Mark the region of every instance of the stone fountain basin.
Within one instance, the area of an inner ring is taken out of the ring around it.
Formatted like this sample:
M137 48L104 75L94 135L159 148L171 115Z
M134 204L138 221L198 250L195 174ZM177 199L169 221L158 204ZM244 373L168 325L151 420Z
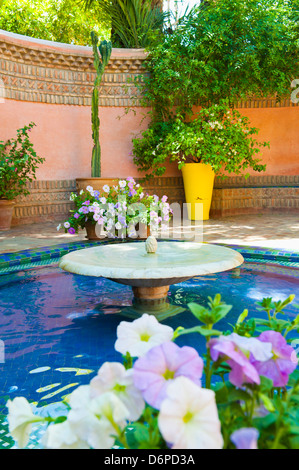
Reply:
M240 266L244 261L242 255L232 249L216 245L193 242L159 242L156 253L152 254L147 253L145 249L145 243L123 243L98 246L75 251L63 256L59 264L63 270L82 275L107 278L119 283L139 287L159 287L178 283L196 276L225 271Z

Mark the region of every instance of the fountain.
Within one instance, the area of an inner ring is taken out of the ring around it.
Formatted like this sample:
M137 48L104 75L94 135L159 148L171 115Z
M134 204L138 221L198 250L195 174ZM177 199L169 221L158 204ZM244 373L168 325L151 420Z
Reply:
M111 244L93 247L71 252L63 256L58 266L67 272L88 276L103 277L115 282L131 286L134 294L132 305L124 309L122 313L126 316L136 318L146 312L155 315L159 321L184 311L185 309L179 306L171 304L167 301L169 286L189 279L195 276L221 272L240 266L244 260L241 254L232 249L216 245L191 242L162 241L158 243L154 237L150 237L144 242Z

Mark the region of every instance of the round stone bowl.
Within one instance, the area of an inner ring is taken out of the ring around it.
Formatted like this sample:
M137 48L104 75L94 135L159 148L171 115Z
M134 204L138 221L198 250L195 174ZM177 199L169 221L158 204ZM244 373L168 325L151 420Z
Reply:
M109 244L75 251L63 256L59 264L63 270L82 275L88 276L103 277L119 283L132 286L134 296L133 305L125 313L129 316L136 317L145 312L155 314L159 319L182 312L182 307L170 305L167 301L169 286L189 279L196 276L226 271L240 266L244 261L241 254L232 249L216 245L193 242L168 242L160 241L156 253L146 253L145 243Z

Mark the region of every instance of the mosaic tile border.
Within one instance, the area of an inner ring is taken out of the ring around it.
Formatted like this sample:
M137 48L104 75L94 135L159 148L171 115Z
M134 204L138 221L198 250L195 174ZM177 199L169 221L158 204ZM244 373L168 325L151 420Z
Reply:
M119 243L121 240L108 240L105 239L97 241L87 241L73 242L54 245L50 247L45 247L25 250L17 252L0 254L0 272L8 272L8 270L15 270L38 266L45 264L55 263L57 259L69 252L102 244ZM286 250L281 250L248 246L217 243L219 245L234 249L243 255L248 261L264 263L273 263L293 267L299 267L299 252L290 252ZM141 242L136 240L135 243ZM127 241L123 241L125 244Z

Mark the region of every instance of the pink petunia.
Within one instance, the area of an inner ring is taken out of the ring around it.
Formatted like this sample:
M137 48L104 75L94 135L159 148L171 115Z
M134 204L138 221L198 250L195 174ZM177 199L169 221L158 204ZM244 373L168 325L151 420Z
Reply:
M203 361L194 348L186 346L180 347L172 342L166 342L149 350L146 355L138 359L134 365L134 383L137 388L141 390L144 400L150 405L157 409L159 409L161 403L165 397L168 385L178 376L185 376L200 386L203 368Z
M245 383L255 383L260 384L260 379L259 374L252 362L250 358L253 357L258 360L263 362L266 361L272 357L271 344L267 342L263 343L256 338L245 338L234 333L228 336L221 336L210 341L209 346L212 359L215 361L221 356L231 368L231 372L229 374L229 379L232 384L240 388Z

